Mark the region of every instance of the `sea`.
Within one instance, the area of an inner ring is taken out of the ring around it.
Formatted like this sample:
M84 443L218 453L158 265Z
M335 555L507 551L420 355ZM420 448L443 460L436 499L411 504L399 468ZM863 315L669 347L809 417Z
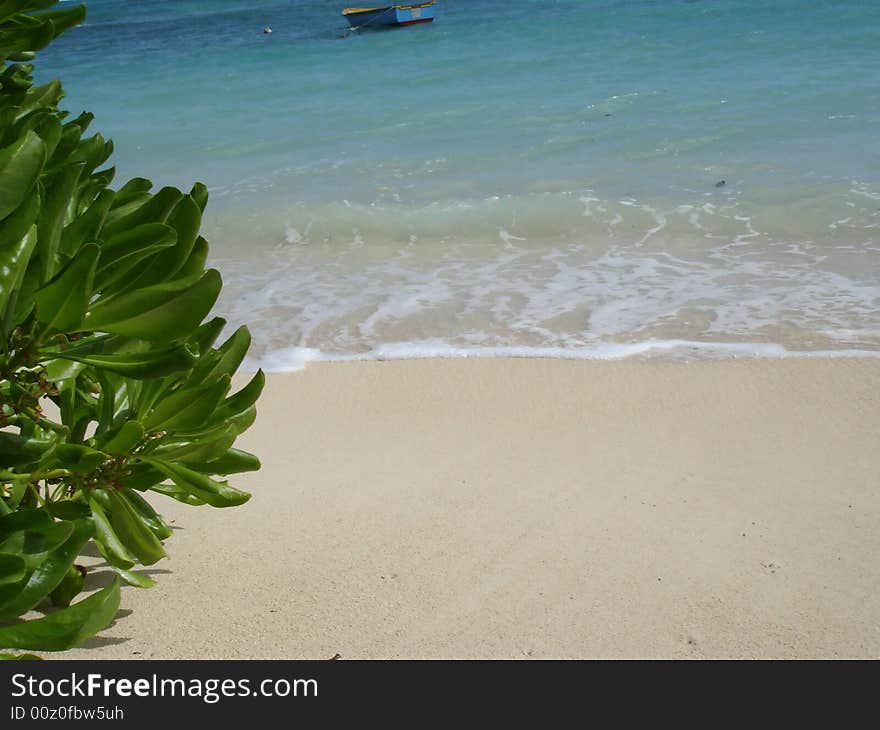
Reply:
M186 189L202 180L211 192L202 230L225 285L216 309L233 327L247 323L254 337L248 365L275 371L299 369L306 361L504 355L579 358L839 357L880 354L880 2L866 0L436 0L436 22L391 30L348 29L341 2L322 0L89 0L87 20L37 56L37 79L62 78L66 110L96 114L92 129L114 140L118 184L137 175Z

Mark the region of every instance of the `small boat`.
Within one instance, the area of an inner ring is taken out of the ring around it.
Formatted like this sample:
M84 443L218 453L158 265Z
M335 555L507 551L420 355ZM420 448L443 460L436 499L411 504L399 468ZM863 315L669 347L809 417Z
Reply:
M342 13L353 28L363 28L369 26L403 26L434 21L434 12L435 0L413 5L397 5L382 7L360 8L345 8Z

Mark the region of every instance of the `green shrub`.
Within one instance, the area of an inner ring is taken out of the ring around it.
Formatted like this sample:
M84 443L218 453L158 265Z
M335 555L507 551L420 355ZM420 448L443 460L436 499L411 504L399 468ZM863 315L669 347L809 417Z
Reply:
M230 380L249 348L250 335L244 326L218 347L213 346L226 322L218 317L203 323L222 289L219 273L205 268L208 244L198 233L208 191L199 183L187 194L169 186L151 194L151 182L138 177L112 190L113 168L104 167L113 147L99 135L84 136L93 116L86 113L72 119L57 106L64 93L58 81L34 87L30 62L37 51L85 17L84 7L47 11L57 0L0 0L0 648L53 651L69 648L108 625L119 605L119 581L71 605L83 586L83 571L74 561L90 540L125 583L146 588L153 582L133 569L162 559L171 531L142 495L153 492L191 505L236 506L250 497L216 477L260 468L256 457L232 447L237 436L251 425L264 378L261 372L230 396ZM19 617L48 603L60 608L28 622Z

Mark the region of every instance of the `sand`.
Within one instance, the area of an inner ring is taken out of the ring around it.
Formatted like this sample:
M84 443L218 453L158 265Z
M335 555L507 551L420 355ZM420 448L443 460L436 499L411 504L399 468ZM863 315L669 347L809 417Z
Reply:
M350 658L695 657L879 657L880 648L880 360L730 360L719 362L583 362L531 359L316 363L302 372L270 376L257 423L239 442L262 457L263 470L233 479L254 497L239 509L191 508L156 498L177 530L167 544L171 558L149 569L160 585L148 591L124 588L121 613L116 623L70 658Z

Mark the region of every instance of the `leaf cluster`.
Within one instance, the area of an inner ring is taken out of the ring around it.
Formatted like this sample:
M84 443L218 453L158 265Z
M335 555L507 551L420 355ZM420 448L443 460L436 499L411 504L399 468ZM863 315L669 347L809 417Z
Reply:
M233 447L236 437L252 424L265 377L259 371L242 389L232 393L231 380L249 348L250 334L244 326L217 345L226 322L220 317L207 319L221 291L220 273L206 267L208 244L198 233L208 194L200 183L187 193L168 186L154 192L150 181L138 177L113 190L114 167L106 166L114 146L99 134L87 134L93 116L86 112L74 118L58 107L64 93L58 80L34 87L30 62L37 51L85 17L84 7L50 10L56 0L0 0L0 625L0 649L59 650L73 646L111 621L119 602L118 582L70 606L83 587L83 571L74 561L90 540L124 582L146 588L153 582L134 568L161 560L171 530L150 503L151 495L162 495L190 505L236 506L250 498L223 477L260 468L256 457ZM38 619L21 622L20 616L48 601L63 608Z

